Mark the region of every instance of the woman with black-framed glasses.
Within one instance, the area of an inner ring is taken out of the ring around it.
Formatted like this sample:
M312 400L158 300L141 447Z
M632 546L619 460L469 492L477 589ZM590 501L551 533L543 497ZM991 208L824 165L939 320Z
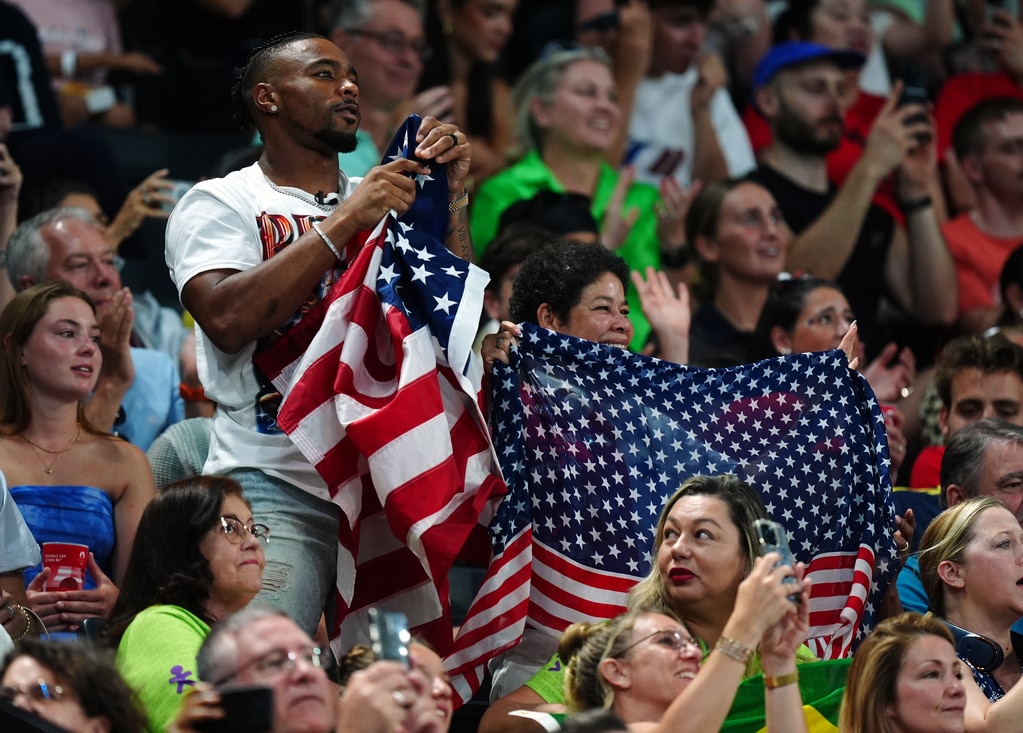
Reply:
M264 547L269 540L269 528L256 522L237 482L225 477L202 476L169 484L152 501L142 516L118 601L104 631L117 646L117 666L136 693L148 717L150 731L163 731L176 715L186 693L197 683L196 654L214 622L247 606L261 588L265 564Z
M632 732L715 731L721 729L743 677L751 652L744 644L758 645L764 677L767 730L795 732L806 729L796 667L796 653L808 627L808 585L804 585L801 605L790 603L782 578L794 569L788 566L772 567L778 555L757 558L749 575L739 584L735 605L717 645L705 658L702 643L671 612L636 609L597 624L582 622L569 626L560 639L558 651L565 668L565 700L570 713L602 708L619 716Z
M52 642L30 639L22 642L4 658L0 666L0 701L11 704L71 733L140 733L144 728L144 716L134 705L132 692L118 673L105 650L74 642Z

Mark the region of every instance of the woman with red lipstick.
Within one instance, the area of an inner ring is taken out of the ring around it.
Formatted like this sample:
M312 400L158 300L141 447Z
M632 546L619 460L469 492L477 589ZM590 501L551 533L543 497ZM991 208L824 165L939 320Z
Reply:
M905 613L882 621L856 651L848 675L840 713L839 728L844 733L960 733L964 731L965 688L962 677L967 668L956 655L952 634L939 620L928 614Z
M10 492L37 542L69 542L87 545L91 549L84 589L43 592L51 570L34 568L27 571L29 603L51 632L75 631L85 618L108 615L115 602L142 510L154 494L153 480L145 455L136 447L96 428L86 418L82 403L94 389L102 362L98 342L99 330L93 303L85 294L60 280L32 286L16 296L0 314L0 334L3 338L0 377L0 463L10 486Z
M650 610L685 619L688 629L708 660L720 641L733 632L733 612L739 613L741 593L757 595L755 584L741 591L743 581L753 573L759 545L753 522L768 517L759 493L733 475L695 476L684 483L665 503L658 520L651 549L651 573L629 592L628 608ZM526 729L510 711L524 709L550 713L564 712L564 686L563 673L555 657L521 687L493 702L481 722L480 733L517 733ZM751 626L741 633L740 643L750 653L741 655L745 663L739 676L748 678L764 671L759 632ZM794 653L795 663L816 662L816 658L803 643L806 631Z
M742 656L735 650L759 645L763 665L768 729L793 733L806 730L796 668L796 652L808 630L809 581L804 582L802 604L791 603L783 579L796 571L788 566L773 567L779 556L773 553L756 560L752 571L740 586L735 607L715 649L705 657L703 647L675 617L657 612L631 611L602 624L576 623L566 630L559 645L559 655L566 666L565 681L566 701L570 712L598 708L612 711L626 722L632 732L669 733L682 730L718 731L724 722L745 672Z
M426 32L431 54L425 60L418 91L423 91L436 87L449 87L454 101L450 117L437 115L446 121L452 121L467 135L472 146L471 176L478 183L505 166L507 153L513 139L511 124L512 113L508 87L498 75L496 64L513 30L513 19L518 0L439 0L430 3L426 21Z
M118 601L106 625L105 633L117 646L117 667L136 693L149 719L147 730L161 733L177 714L185 691L197 682L195 657L212 624L247 605L261 589L265 563L264 546L269 540L269 528L256 522L237 482L227 477L198 477L169 484L152 500L142 517Z

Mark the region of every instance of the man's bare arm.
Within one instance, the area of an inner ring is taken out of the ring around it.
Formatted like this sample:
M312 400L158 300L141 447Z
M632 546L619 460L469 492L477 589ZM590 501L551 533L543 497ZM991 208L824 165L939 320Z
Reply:
M305 301L313 289L337 259L316 232L311 229L274 257L246 271L218 270L201 273L187 282L182 290L182 303L217 347L227 353L236 353L246 346L283 326ZM394 210L401 214L408 210L415 198L415 183L406 173L424 173L427 168L414 161L403 158L372 169L347 200L318 225L339 251L353 235L376 224L389 211Z

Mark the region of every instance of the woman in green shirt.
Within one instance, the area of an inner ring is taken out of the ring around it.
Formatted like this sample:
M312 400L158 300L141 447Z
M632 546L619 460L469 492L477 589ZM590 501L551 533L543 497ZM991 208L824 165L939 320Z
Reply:
M230 478L201 476L169 484L150 502L143 514L117 602L104 630L117 647L117 667L134 691L149 720L147 730L162 733L177 714L186 694L196 685L196 654L214 622L245 607L261 589L265 563L264 546L269 541L269 528L255 523L239 484Z
M660 189L641 183L633 183L631 173L617 171L607 160L624 120L609 58L603 50L593 46L554 47L524 72L512 92L520 157L517 162L483 182L474 196L470 218L472 238L479 255L496 235L500 216L509 206L542 190L582 194L592 202L592 214L600 226L600 242L623 257L631 269L645 273L648 266L659 270L661 248L676 248L684 243L683 216L687 198L674 179L666 178ZM631 348L641 350L650 333L650 326L642 313L637 295L632 291L629 298L635 330Z

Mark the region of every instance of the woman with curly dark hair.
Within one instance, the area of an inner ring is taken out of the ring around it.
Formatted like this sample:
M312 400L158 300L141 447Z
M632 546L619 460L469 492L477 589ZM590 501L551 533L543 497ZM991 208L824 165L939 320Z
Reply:
M686 363L688 355L689 315L688 293L676 293L664 273L648 268L645 281L637 272L632 272L623 258L596 242L556 241L537 249L524 262L515 279L509 305L511 317L516 323L503 322L499 333L486 336L483 342L484 363L490 368L495 359L508 363L508 349L521 333L517 323L530 323L564 334L627 350L635 328L629 318L630 308L626 296L630 279L637 290L643 311L653 328L653 342L645 353L679 363Z
M72 733L139 733L144 729L145 717L134 705L132 692L116 669L109 654L95 646L72 642L50 642L27 638L7 655L0 667L0 698Z
M269 540L269 528L255 523L239 484L230 478L202 476L168 484L143 512L119 597L104 631L117 646L117 666L136 693L149 719L148 731L163 731L178 712L185 692L196 683L195 656L214 622L245 607L260 590L265 562L263 545Z

